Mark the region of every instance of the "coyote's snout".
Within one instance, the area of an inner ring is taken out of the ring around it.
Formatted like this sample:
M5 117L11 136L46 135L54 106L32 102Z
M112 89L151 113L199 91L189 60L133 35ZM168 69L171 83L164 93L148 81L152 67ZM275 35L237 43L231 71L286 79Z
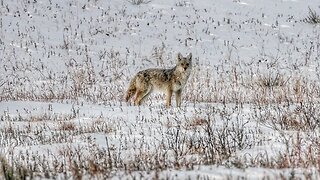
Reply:
M181 94L184 87L188 79L191 72L192 66L192 54L190 53L187 57L183 57L180 52L178 53L177 60L177 65L171 69L147 69L139 72L133 77L131 81L128 89L125 96L125 100L129 101L131 97L135 96L134 101L134 105L139 105L150 95L153 90L159 90L166 93L166 107L171 106L171 97L173 92L175 93L176 101L177 106L180 107L181 103Z

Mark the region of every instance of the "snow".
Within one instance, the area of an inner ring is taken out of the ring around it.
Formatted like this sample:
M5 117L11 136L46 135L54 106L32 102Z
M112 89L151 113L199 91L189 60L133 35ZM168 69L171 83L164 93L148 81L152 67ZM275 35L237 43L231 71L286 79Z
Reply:
M14 0L0 2L0 66L0 154L9 162L19 164L32 170L38 178L54 178L63 179L71 177L125 179L141 178L180 179L273 179L286 178L319 179L319 164L316 163L320 153L319 144L319 83L320 31L319 26L303 22L309 12L308 6L320 13L319 1L284 0L235 0L231 1L219 0L153 0L136 6L131 0L89 0L53 1L41 0L27 1ZM168 68L175 66L177 52L184 54L193 53L193 70L183 94L182 107L165 108L163 94L154 94L143 104L138 107L124 101L123 97L130 80L137 71L151 67Z

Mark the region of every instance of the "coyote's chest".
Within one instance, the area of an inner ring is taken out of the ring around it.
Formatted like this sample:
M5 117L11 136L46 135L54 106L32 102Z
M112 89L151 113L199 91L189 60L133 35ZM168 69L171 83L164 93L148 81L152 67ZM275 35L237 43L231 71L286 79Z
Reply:
M182 73L175 76L174 75L171 81L172 81L172 90L175 91L181 90L185 85L186 84L190 74L190 72L185 72L187 73Z

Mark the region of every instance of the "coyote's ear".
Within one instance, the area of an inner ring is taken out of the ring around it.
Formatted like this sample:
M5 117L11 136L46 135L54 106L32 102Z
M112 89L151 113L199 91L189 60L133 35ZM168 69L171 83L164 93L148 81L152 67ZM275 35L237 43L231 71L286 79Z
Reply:
M190 54L187 56L187 58L190 62L192 59L192 53L188 53Z
M177 58L178 62L182 60L183 58L182 54L179 52L177 56Z

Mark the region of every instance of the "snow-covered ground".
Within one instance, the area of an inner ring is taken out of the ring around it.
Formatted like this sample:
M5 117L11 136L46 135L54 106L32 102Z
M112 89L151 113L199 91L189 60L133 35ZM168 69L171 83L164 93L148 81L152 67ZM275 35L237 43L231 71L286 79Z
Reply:
M14 173L14 177L73 179L83 178L142 179L267 179L320 179L320 163L319 125L320 121L319 87L320 26L306 22L305 18L310 15L310 9L320 14L320 3L316 0L303 1L299 0L155 0L130 0L72 0L68 1L46 0L1 0L0 5L0 116L0 161L2 178ZM131 77L139 70L154 67L168 68L175 66L177 52L185 55L191 52L193 56L193 71L183 94L182 108L165 108L163 94L154 94L139 108L123 101L123 97Z

